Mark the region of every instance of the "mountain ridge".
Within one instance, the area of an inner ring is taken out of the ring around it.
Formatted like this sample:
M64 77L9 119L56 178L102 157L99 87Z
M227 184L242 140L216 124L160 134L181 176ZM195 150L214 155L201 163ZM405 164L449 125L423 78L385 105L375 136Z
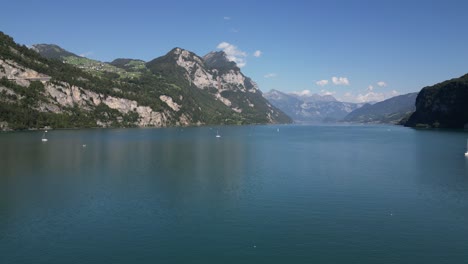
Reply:
M33 45L32 45L31 49L44 56L53 59L61 59L65 57L71 56L76 57L81 57L73 53L68 51L55 44L35 44Z
M400 122L400 120L415 110L415 106L414 106L418 93L410 93L401 95L390 98L383 101L372 104L365 104L360 108L353 111L346 116L343 121L347 122L366 123L391 123L396 124Z

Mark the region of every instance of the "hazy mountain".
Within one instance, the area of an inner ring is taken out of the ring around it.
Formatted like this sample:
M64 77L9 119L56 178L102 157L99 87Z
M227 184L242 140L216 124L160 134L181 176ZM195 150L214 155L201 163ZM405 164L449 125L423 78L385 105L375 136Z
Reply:
M212 124L239 124L287 122L291 120L284 113L269 105L253 82L238 70L230 70L226 73L220 74L221 70L205 68L205 63L197 55L181 49L175 49L166 55L147 64L138 60L117 60L111 64L80 57L57 46L51 45L37 45L31 49L15 43L12 38L0 32L0 128L5 129L24 129L50 126L55 128L78 127L178 126ZM203 82L202 72L208 73L212 78ZM41 56L38 51L49 58Z
M396 96L383 101L372 104L366 104L360 108L353 111L346 116L343 120L347 122L368 123L397 123L404 117L411 113L415 110L415 103L418 93L410 93L404 95Z
M43 56L47 58L56 59L62 59L68 57L79 57L79 56L62 48L57 45L51 44L35 44L34 46L33 44L31 49L35 51Z
M337 102L336 98L331 95L325 95L313 94L309 94L299 95L294 93L290 93L289 95L295 97L300 100L304 102Z
M284 93L276 90L272 90L269 92L264 94L264 97L270 101L275 106L280 109L292 118L296 122L334 122L339 121L352 111L362 105L359 104L340 102L330 95L321 96L316 94L308 95L299 95L291 93Z
M466 75L439 83L435 85L423 88L419 93L416 100L416 110L408 119L405 124L406 126L417 127L421 126L426 127L457 128L468 128L468 73Z

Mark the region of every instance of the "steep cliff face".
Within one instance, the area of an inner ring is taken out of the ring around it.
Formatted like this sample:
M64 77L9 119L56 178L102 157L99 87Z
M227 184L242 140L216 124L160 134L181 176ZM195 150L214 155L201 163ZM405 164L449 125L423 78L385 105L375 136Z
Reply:
M19 84L29 85L29 80L49 80L50 76L45 75L31 69L24 67L12 60L8 60L0 59L0 78L4 77L10 80L16 80Z
M429 127L452 128L468 128L468 74L461 77L453 79L428 87L423 88L418 95L416 99L416 110L409 118L405 125L405 126L416 127Z

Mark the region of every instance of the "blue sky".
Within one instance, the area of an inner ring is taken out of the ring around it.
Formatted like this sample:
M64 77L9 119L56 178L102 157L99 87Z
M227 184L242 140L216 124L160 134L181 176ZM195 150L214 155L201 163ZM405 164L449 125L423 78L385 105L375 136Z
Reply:
M418 91L423 87L468 73L468 1L289 1L119 1L96 1L5 1L2 5L2 14L0 18L0 31L10 35L20 44L55 43L72 52L103 61L110 61L119 57L135 58L149 60L165 54L174 47L180 47L194 52L201 56L213 50L225 49L239 64L244 64L242 71L256 81L263 92L273 89L289 92L332 94L341 100L350 101L382 100L393 95Z

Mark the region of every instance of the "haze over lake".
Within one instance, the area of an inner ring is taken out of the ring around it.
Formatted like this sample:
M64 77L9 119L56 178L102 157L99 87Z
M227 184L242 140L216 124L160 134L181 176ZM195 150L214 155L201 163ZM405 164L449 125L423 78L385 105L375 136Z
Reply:
M393 126L287 126L202 127L198 128L67 130L49 131L46 143L41 142L42 132L0 133L0 263L160 263L164 262L243 263L462 263L468 259L468 160L465 156L467 132L445 130L419 130ZM214 137L218 130L221 138Z

